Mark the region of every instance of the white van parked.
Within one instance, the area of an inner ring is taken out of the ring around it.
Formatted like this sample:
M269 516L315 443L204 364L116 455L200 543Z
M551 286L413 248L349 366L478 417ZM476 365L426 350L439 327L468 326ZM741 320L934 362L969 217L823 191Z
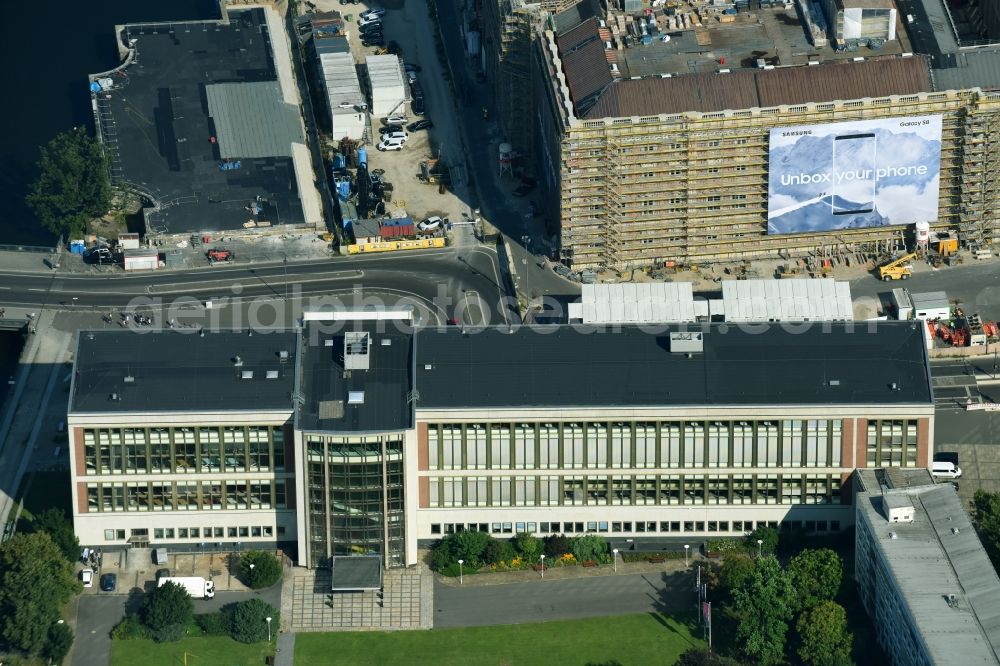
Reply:
M962 477L962 469L952 462L936 461L932 463L931 473L934 478L955 479Z

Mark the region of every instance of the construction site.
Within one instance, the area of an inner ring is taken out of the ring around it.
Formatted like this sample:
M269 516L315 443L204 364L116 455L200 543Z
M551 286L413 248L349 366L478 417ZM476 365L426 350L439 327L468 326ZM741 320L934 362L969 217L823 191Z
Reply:
M864 3L879 10L870 16L856 3L706 3L693 1L621 9L583 2L553 17L537 40L535 82L539 131L536 169L552 195L544 213L558 220L562 260L574 270L623 270L733 263L748 267L759 260L784 260L786 266L821 273L824 266L868 263L871 268L916 247L917 226L938 233L950 233L962 251L987 252L997 242L996 215L1000 198L994 175L1000 167L1000 97L999 50L982 42L974 49L947 34L962 32L949 19L938 24L930 19L948 9L941 0L898 3L907 21L896 15L896 3ZM919 163L885 167L902 144L919 142ZM839 186L855 175L871 173L865 195ZM861 16L861 32L844 17ZM934 126L923 136L917 126Z

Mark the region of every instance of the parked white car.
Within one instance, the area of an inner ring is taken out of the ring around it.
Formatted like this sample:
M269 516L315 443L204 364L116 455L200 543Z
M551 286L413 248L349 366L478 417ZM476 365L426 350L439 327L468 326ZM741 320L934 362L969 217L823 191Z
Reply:
M358 23L359 27L364 27L364 26L376 23L381 23L381 16L377 15L370 15L366 16L359 16Z
M372 8L364 11L359 14L360 18L364 19L371 17L381 17L385 15L386 11L384 8Z
M376 146L379 151L397 151L402 150L405 141L400 139L384 139Z
M93 586L94 575L94 571L90 568L86 568L80 571L80 578L82 583L85 588L89 588Z
M442 218L438 216L431 216L420 222L417 226L420 231L431 231L439 229L443 222Z
M400 114L393 114L383 119L383 123L388 125L393 124L403 124L407 122L407 116Z
M403 131L393 131L395 132L386 133L381 136L382 140L399 140L405 143L408 139L408 134Z

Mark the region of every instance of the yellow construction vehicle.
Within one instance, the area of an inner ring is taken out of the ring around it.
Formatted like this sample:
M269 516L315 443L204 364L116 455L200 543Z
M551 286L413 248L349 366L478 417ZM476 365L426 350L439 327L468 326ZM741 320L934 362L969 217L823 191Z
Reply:
M878 268L879 276L883 281L907 279L912 275L912 267L909 262L918 257L918 253L909 253L883 265Z

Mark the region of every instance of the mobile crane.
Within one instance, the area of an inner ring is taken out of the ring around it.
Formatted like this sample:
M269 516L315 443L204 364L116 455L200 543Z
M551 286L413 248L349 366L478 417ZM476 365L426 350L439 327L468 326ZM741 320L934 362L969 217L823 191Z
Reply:
M878 268L879 276L883 281L907 279L912 275L912 267L909 262L918 257L918 253L908 253L883 265Z

